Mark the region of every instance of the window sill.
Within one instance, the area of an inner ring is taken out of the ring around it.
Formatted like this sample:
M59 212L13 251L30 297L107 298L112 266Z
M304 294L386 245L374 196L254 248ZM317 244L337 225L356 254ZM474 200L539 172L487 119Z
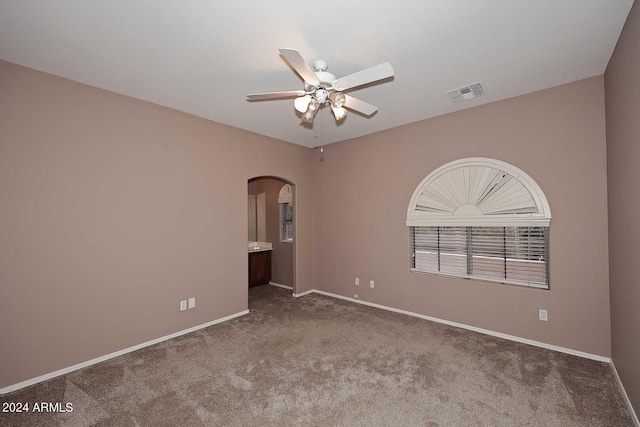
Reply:
M493 279L485 277L481 277L465 275L450 273L446 273L425 271L413 268L408 269L412 273L416 273L430 275L435 276L450 277L469 280L479 281L483 282L504 284L527 288L539 289L544 290L549 290L549 286L542 284L526 283L501 279Z

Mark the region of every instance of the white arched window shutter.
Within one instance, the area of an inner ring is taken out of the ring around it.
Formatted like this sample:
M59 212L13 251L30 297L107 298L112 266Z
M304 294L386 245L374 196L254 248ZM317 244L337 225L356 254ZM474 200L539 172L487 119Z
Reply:
M427 176L415 190L409 204L406 225L411 226L455 225L464 226L488 225L537 226L550 226L551 212L547 200L538 184L528 175L518 168L502 161L486 158L468 158L451 162L437 169Z
M292 186L288 184L285 184L281 189L279 193L278 202L279 203L292 203Z
M467 158L448 163L429 174L415 190L408 206L406 225L411 228L411 270L416 271L548 289L548 233L551 217L549 204L539 185L525 172L514 166L499 160L484 158Z

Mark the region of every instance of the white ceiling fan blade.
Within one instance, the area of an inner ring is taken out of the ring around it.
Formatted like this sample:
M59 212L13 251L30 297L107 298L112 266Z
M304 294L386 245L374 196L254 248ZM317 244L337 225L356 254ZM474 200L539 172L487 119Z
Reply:
M389 62L385 62L376 66L365 69L341 78L333 82L333 86L336 90L341 91L347 90L359 86L387 78L392 77L394 74L393 68Z
M282 98L289 98L302 96L306 95L305 91L301 90L296 90L292 91L288 91L274 92L262 93L250 94L246 95L249 100L256 100Z
M377 111L377 107L361 100L345 94L345 100L344 107L361 113L365 115L369 116L373 114Z
M318 87L321 84L318 78L298 51L294 49L281 49L279 50L284 57L294 69L306 83L312 86Z

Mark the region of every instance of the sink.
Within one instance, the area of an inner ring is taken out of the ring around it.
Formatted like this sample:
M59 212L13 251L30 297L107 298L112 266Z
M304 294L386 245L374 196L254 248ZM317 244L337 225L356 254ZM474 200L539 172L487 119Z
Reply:
M272 250L272 243L266 242L249 241L248 244L248 252L250 253L255 252Z

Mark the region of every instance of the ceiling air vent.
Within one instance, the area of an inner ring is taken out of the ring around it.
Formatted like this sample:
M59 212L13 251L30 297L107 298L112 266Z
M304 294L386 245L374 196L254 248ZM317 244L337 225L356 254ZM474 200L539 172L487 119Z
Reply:
M485 94L485 88L483 82L478 82L467 86L463 87L453 90L447 92L447 95L453 103L457 103L477 97Z

